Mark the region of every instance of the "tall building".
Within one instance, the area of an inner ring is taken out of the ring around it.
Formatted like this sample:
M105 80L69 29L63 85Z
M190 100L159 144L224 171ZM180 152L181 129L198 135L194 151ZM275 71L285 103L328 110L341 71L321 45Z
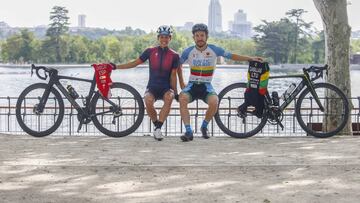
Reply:
M184 30L191 31L194 24L193 22L186 22L184 25Z
M216 32L222 32L222 17L221 6L219 2L219 0L211 0L209 7L209 11L208 24L209 32L215 33Z
M191 31L194 24L193 22L187 22L182 26L177 26L174 28L178 31Z
M86 26L85 22L86 16L87 15L85 15L81 14L83 15L78 15L78 27L81 28L85 28Z
M229 28L232 35L245 39L248 39L252 37L252 26L251 22L248 22L246 12L245 14L243 10L238 10L234 15L234 21L230 21L229 24Z

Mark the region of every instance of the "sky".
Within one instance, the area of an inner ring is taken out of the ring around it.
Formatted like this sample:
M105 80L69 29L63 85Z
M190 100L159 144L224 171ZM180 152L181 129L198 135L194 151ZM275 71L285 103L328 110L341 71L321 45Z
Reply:
M181 26L186 22L207 23L208 15L208 7L211 0L102 0L98 1L94 0L0 0L0 21L4 21L13 27L30 27L49 24L49 14L53 6L64 6L69 10L70 26L77 26L78 14L86 14L86 27L96 27L112 29L123 29L127 26L134 28L139 28L148 32L156 30L159 25L166 25ZM306 22L314 22L314 27L318 30L322 30L322 22L320 16L313 3L313 0L219 0L222 7L223 29L227 30L229 21L233 20L235 12L241 8L247 15L248 21L252 22L254 26L261 24L261 20L274 21L284 17L287 10L301 8L309 12L303 15ZM352 2L348 7L349 23L353 30L360 30L360 0L348 0Z

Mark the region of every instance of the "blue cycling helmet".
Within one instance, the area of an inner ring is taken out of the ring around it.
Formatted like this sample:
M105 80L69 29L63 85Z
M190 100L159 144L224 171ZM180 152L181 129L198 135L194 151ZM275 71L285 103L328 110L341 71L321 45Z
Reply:
M195 34L195 32L200 31L204 31L207 35L208 33L208 29L207 25L206 25L202 23L198 23L200 24L195 24L192 28L192 33Z
M170 36L172 35L172 31L171 27L170 27L166 25L163 25L159 27L157 31L158 36L161 35L165 35Z

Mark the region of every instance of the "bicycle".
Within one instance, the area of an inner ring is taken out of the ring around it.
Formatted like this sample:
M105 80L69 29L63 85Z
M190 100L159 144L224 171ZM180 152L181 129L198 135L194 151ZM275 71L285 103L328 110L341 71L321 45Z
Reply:
M312 66L308 68L303 68L303 74L272 76L268 79L298 78L302 79L300 83L296 85L292 92L291 92L280 105L277 93L273 94L266 93L264 101L264 109L262 117L258 118L253 107L247 108L246 112L240 112L238 105L244 102L244 98L239 96L244 94L247 84L245 83L238 83L232 84L224 88L219 94L219 106L218 111L215 116L215 120L220 129L225 133L232 137L239 138L246 138L255 135L263 129L267 122L273 125L277 125L284 129L282 122L284 117L284 110L288 107L291 102L295 100L295 112L296 118L301 128L307 133L315 137L324 138L333 136L340 132L345 126L349 118L349 102L344 93L339 88L332 84L323 82L319 83L313 83L316 79L323 78L323 72L327 72L328 65L321 67ZM295 99L299 95L298 100ZM238 97L232 98L234 96Z
M44 137L54 132L60 125L64 117L65 108L63 99L58 89L71 104L71 114L73 106L77 113L77 118L79 122L77 132L79 132L84 124L92 122L99 131L111 137L121 137L126 136L134 132L140 125L144 116L144 104L141 95L132 87L126 84L117 82L113 83L111 87L111 98L103 97L99 92L95 90L96 83L95 74L93 80L60 75L56 69L43 66L36 66L32 63L31 68L31 77L35 69L38 78L45 80L49 77L48 83L36 83L25 88L18 98L16 106L16 118L21 128L27 133L35 137ZM76 91L74 96L73 88L68 86L68 90L61 84L61 80L70 80L91 83L88 95L85 97L78 98ZM76 99L82 99L83 108L76 101ZM40 75L39 70L44 72Z

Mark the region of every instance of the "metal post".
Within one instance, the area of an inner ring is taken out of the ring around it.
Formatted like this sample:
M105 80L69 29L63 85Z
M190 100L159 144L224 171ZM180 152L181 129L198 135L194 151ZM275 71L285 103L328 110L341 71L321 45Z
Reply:
M7 97L8 101L8 132L10 132L10 120L11 110L10 101L10 97L9 96Z

